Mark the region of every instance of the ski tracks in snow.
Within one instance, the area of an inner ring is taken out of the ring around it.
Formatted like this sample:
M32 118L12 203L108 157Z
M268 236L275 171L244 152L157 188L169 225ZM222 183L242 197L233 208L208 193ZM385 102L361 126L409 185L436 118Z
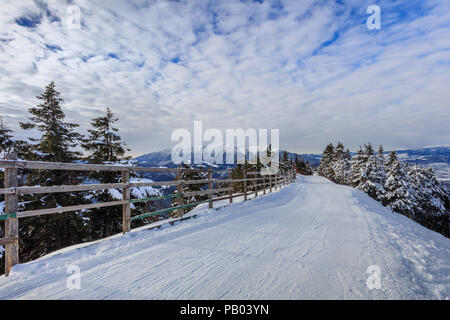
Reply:
M197 218L151 230L136 230L126 235L103 240L83 248L70 248L26 264L15 266L10 277L0 277L0 298L9 299L245 299L448 299L450 283L450 240L413 222L405 217L392 212L360 191L337 185L323 178L298 176L296 182L274 193L212 211L200 207L195 210L200 214ZM73 263L81 268L81 290L68 290L66 286L68 275L65 268ZM380 270L380 289L369 289L366 284L368 267L376 265Z

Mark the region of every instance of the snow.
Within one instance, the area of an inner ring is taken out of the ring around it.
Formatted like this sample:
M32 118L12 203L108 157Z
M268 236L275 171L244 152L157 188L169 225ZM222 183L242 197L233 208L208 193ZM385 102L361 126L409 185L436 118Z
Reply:
M137 198L139 199L151 196L157 196L161 195L160 191L157 189L153 187L149 186L146 186L142 187L134 187L130 189L130 192L133 198ZM116 189L108 189L108 192L110 196L114 199L118 200L122 200L122 194L120 190ZM144 178L134 178L134 177L130 179L130 182L145 183L149 183L154 182L153 180Z
M15 266L9 278L0 277L0 299L446 299L450 298L450 240L384 207L361 191L345 186L335 184L320 176L305 177L298 176L296 182L276 192L244 202L227 205L226 201L216 203L220 210L207 210L207 203L188 213L197 217L170 225L166 224L157 229L144 226L125 235L118 235L92 243L67 248L28 263ZM81 289L67 289L66 282L71 274L66 272L68 265L78 265L81 271ZM380 269L380 289L370 289L366 284L374 265Z

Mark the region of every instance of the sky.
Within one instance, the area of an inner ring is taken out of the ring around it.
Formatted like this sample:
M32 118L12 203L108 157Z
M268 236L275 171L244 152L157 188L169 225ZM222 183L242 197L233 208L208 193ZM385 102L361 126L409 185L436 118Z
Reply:
M0 0L0 111L4 124L15 130L15 135L20 138L35 136L37 132L22 132L17 123L28 118L27 110L38 103L36 96L42 93L47 84L53 80L64 101L63 107L68 121L80 124L80 131L85 134L91 119L103 115L108 105L120 120L117 125L132 154L137 155L172 147L175 143L170 141L171 132L179 127L193 131L193 120L201 120L205 129L280 129L280 147L293 152L308 153L321 152L327 143L341 141L352 150L365 143L382 144L388 149L416 148L450 144L450 0L349 1L284 1L203 0L173 1L116 0L109 1L69 0ZM369 30L366 25L368 5L378 5L381 10L381 29ZM80 28L73 28L74 13L80 9Z

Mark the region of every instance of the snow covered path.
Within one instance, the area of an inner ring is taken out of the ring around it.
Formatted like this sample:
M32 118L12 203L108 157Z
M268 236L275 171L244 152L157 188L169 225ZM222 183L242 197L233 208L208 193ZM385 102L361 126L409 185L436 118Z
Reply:
M0 299L233 299L393 299L450 298L450 240L386 209L363 193L351 188L334 184L323 178L299 176L296 182L273 194L208 212L203 208L194 209L201 214L196 218L157 229L135 231L123 236L117 236L80 248L70 248L29 263L15 266L10 277L0 277ZM67 265L78 265L81 270L81 290L67 290ZM371 275L365 272L372 264L380 267L381 289L369 290L365 282Z

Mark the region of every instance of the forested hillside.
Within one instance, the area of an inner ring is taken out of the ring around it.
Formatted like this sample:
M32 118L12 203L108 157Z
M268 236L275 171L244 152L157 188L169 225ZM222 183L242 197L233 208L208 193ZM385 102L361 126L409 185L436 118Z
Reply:
M340 142L335 146L331 143L327 145L323 153L318 170L319 175L337 183L351 186L363 191L371 197L396 212L404 215L423 225L450 238L450 197L448 188L438 181L432 168L400 161L394 150L386 158L382 145L376 152L370 143L359 149L355 155L351 156L350 151Z

